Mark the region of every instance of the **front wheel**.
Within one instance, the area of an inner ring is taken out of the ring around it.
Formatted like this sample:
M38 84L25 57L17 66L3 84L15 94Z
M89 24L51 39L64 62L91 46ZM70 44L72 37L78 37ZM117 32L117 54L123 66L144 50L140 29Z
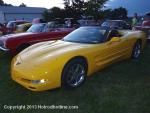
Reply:
M139 58L139 57L141 54L141 45L140 41L137 41L134 46L133 49L132 54L132 58L135 59Z
M83 62L85 61L79 58L76 59L74 59L72 60L67 63L63 70L62 77L62 86L68 89L71 89L76 88L82 85L85 81L87 74L87 66L85 62Z

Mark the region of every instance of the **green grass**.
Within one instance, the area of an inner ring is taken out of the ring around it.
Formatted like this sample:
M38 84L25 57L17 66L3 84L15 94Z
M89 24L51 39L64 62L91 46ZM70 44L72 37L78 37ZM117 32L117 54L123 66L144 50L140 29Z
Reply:
M28 90L11 80L10 75L10 68L11 58L4 56L0 58L0 113L9 113L7 112L15 113L19 113L21 112L17 110L13 111L4 110L3 105L42 105L78 105L80 109L76 110L32 110L26 111L28 110L22 110L21 113L27 113L27 112L32 113L150 113L150 45L147 45L143 54L139 60L131 60L131 59L121 62L115 64L99 72L95 73L92 77L88 78L85 84L81 87L75 90L68 91L60 88L59 89L42 92L33 92Z

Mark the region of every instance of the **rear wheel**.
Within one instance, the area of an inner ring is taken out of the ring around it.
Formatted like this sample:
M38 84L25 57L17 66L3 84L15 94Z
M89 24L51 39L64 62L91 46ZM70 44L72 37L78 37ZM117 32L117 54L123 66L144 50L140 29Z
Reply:
M79 58L74 59L72 60L67 63L63 70L62 77L62 85L64 88L71 89L76 88L80 86L85 82L87 74L87 66L84 60Z
M132 54L132 58L135 59L139 58L141 54L141 42L139 41L137 41L134 46L133 49Z

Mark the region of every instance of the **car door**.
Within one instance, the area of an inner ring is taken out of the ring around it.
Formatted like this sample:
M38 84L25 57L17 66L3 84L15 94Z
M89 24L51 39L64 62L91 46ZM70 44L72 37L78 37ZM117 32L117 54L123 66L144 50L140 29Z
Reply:
M112 42L111 40L103 43L104 44L100 44L96 46L98 47L95 47L95 53L92 55L94 55L94 59L97 66L100 67L106 66L113 63L114 62L118 61L124 58L125 55L126 57L127 51L126 53L127 49L127 43L125 38L121 38L120 36L120 40Z

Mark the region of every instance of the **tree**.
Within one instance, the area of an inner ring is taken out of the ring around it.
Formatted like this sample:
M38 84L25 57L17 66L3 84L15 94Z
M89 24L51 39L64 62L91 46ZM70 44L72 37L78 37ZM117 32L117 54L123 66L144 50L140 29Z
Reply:
M114 9L112 15L113 13L112 18L115 19L127 19L127 15L128 13L126 9L121 7L120 8Z
M49 12L47 11L49 10L45 10L43 14L44 20L48 22L50 19L51 21L51 17Z
M82 16L80 15L91 16L92 16L96 19L98 19L100 14L99 12L101 8L102 8L104 4L107 0L64 0L65 10L69 12L70 11L72 10L74 14L74 16L78 17L78 18Z
M100 10L99 15L99 19L101 20L110 19L112 11L112 9L108 9L104 10Z
M85 14L88 15L93 16L96 20L99 19L101 9L104 5L106 1L109 1L107 0L88 0L85 4Z
M95 17L93 18L97 20L112 19L127 19L127 15L128 13L126 9L121 7L113 10L112 9L102 10L100 9L104 7L104 3L108 0L85 0L87 1L81 0L64 0L65 9L61 9L57 7L54 7L46 11L45 11L43 15L46 21L54 20L54 19L58 18L62 18L62 19L66 18L70 18L79 19L81 17L90 16Z
M64 18L65 13L64 10L58 7L53 7L53 8L46 10L43 14L44 19L47 21L51 21L56 19L57 18Z
M101 12L103 20L104 19L112 19L112 16L111 18L113 10L111 9L107 9Z
M76 18L80 18L83 13L84 9L85 0L64 0L65 10L65 15L67 16L68 14L68 17Z
M10 4L3 3L5 2L2 0L0 0L0 6L13 6Z
M58 7L54 7L50 9L51 15L54 19L57 18L63 17L62 16L62 9L61 9Z
M27 5L23 3L22 3L18 6L21 7L27 7Z
M104 10L102 13L104 18L111 19L123 19L121 20L127 19L128 12L127 11L125 8L119 7L121 8L117 8L113 10L111 9Z
M0 6L3 6L4 5L4 1L2 0L0 0Z
M65 7L72 6L79 4L81 5L81 4L85 3L85 0L64 0L64 3Z

